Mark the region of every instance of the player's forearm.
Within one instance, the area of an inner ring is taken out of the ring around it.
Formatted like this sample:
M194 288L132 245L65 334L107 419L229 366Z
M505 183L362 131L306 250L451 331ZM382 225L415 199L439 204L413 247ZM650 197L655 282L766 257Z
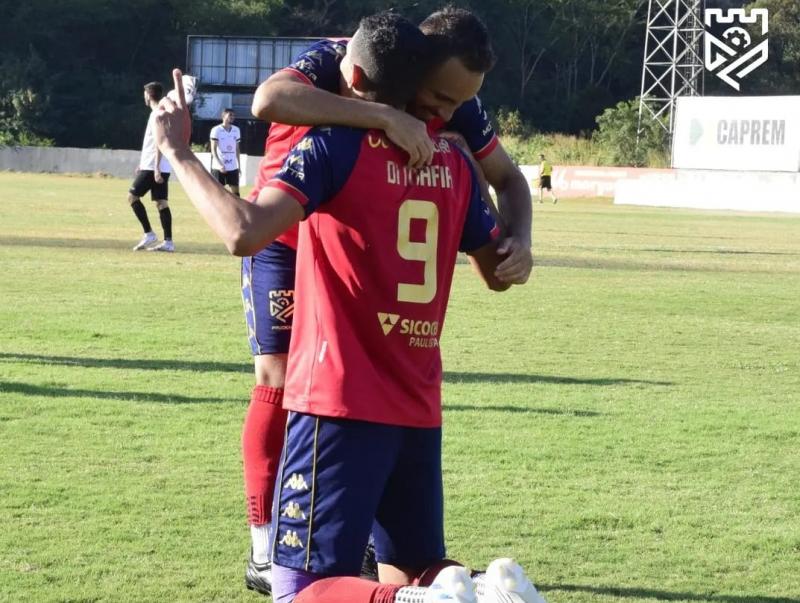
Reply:
M240 256L252 255L277 237L286 227L276 228L270 219L269 211L230 193L211 176L193 153L187 150L175 152L168 156L175 173L191 202L232 254Z
M290 125L306 126L327 125L332 124L356 127L385 129L387 122L387 112L389 106L345 97L304 84L283 80L274 81L266 80L259 88L254 99L252 109L253 114L262 120Z
M211 153L214 158L223 166L221 154L219 152L219 147L216 141L212 141L210 147L211 145Z
M525 243L530 247L532 235L532 215L531 194L526 180L519 170L515 168L515 172L507 177L501 188L495 187L498 199L498 209L503 222L507 227L509 235Z

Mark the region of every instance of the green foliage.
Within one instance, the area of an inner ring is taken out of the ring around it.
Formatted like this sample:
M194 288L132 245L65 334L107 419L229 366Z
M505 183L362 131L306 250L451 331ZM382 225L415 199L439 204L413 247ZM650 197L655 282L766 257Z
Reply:
M662 157L666 160L667 152L668 138L663 127L653 119L643 116L641 124L641 131L637 132L639 125L639 98L620 102L615 106L605 110L597 119L598 130L593 134L593 140L601 146L604 160L607 164L639 167L651 165L655 158Z
M768 62L748 76L747 84L748 90L769 89L774 94L797 94L800 89L800 3L796 0L758 0L748 6L748 10L754 8L766 8L769 12L769 43L770 57Z
M800 598L800 500L797 495L800 368L796 347L800 337L800 217L787 215L750 215L618 206L594 200L563 200L556 206L535 206L537 268L530 284L500 294L488 293L466 264L457 267L442 345L445 376L443 449L448 555L480 569L497 556L516 556L553 603L796 603ZM242 575L249 545L241 472L240 434L253 377L239 294L239 263L215 240L176 185L171 192L178 249L176 255L133 254L129 247L141 234L125 198L129 181L0 173L0 254L4 260L0 278L0 485L0 600L12 602L269 602L245 590Z
M0 146L53 146L53 141L34 132L35 124L41 120L44 109L44 105L38 95L29 89L24 90L12 90L5 93L0 99Z
M510 109L506 107L500 107L495 115L495 119L498 134L505 139L508 137L523 137L528 133L529 129L527 125L524 121L518 109Z

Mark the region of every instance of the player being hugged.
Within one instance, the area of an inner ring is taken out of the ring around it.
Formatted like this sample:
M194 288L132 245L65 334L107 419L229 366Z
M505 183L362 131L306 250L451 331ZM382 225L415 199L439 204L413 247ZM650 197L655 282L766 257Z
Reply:
M405 154L380 131L327 126L313 129L301 139L252 204L233 196L208 174L187 146L187 115L182 103L163 102L157 120L157 139L195 207L234 255L256 252L288 228L300 222L297 266L298 324L291 341L283 405L290 411L273 512L273 596L276 603L425 602L435 600L538 603L543 601L519 567L508 558L492 563L478 592L465 567L449 567L439 572L444 565L443 502L441 466L441 361L439 343L458 250L466 252L479 275L492 290L503 290L510 286L497 278L499 229L481 196L473 169L460 150L438 137L431 142L436 150L430 165L422 170L407 170ZM384 13L364 19L350 43L343 70L350 95L403 108L427 71L430 48L418 28L396 14ZM374 534L381 584L355 578L325 578L329 576L357 576L370 532ZM423 575L436 576L430 588L407 586Z

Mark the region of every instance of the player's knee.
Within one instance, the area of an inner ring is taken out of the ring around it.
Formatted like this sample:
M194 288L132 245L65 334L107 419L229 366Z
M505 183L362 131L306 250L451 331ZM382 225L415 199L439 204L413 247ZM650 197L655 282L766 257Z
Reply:
M167 209L168 209L168 200L155 200L155 204L157 209L160 211Z
M137 202L140 201L140 197L136 196L129 192L128 197L128 201L130 205L132 205Z

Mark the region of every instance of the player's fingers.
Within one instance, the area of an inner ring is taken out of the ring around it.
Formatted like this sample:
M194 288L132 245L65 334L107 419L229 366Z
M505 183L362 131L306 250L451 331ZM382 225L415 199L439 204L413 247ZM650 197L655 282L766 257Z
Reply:
M496 274L500 275L511 276L514 274L524 274L528 272L532 265L532 258L529 253L525 253L523 250L517 250L517 252L511 254L497 265Z
M178 98L178 107L183 108L187 107L185 92L183 85L182 77L182 73L180 69L176 68L172 71L174 84L174 88L177 92Z
M412 166L415 169L419 169L425 166L426 162L425 157L425 151L423 147L418 145L415 147L416 155L416 160Z
M419 160L419 152L416 147L412 146L407 151L409 155L408 166L412 168L416 168L418 164Z
M504 283L515 284L522 284L526 282L530 274L530 270L525 269L518 267L514 269L496 270L495 273L496 278Z
M508 254L512 249L514 242L513 238L507 238L502 240L497 249L497 253L501 255Z
M423 151L422 158L424 165L428 165L432 163L435 151L435 148L433 142L430 138L426 136L423 143Z

